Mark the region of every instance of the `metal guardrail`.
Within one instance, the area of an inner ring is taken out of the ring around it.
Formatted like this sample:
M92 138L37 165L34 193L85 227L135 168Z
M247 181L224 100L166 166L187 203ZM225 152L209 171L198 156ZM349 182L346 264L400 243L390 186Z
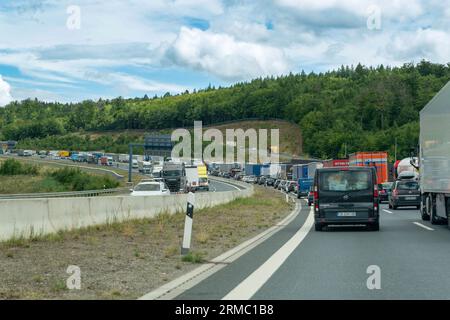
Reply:
M49 198L62 198L85 197L94 197L99 196L119 194L123 194L130 193L130 188L115 188L117 189L93 190L86 191L66 192L44 193L20 194L6 194L0 195L0 200L26 199Z

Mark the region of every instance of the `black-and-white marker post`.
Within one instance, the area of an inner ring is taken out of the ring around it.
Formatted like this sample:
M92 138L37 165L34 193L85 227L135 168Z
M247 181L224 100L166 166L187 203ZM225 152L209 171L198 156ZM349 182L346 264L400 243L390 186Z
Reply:
M183 242L181 250L181 254L184 255L188 253L190 249L192 232L193 218L194 209L195 203L195 194L191 192L189 192L187 198L187 206L185 222L184 233Z

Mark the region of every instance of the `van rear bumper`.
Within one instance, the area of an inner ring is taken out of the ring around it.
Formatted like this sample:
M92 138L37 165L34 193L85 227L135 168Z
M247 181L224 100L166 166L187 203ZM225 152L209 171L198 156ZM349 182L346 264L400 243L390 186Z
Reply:
M340 225L361 224L370 224L375 222L379 220L378 216L374 217L361 218L357 217L355 218L351 217L339 218L321 218L317 216L315 216L315 222L318 223L330 225Z
M369 224L377 221L379 216L379 212L373 208L373 204L371 207L362 207L350 209L339 209L335 208L331 209L322 209L318 212L315 212L315 223L332 224ZM352 216L340 216L340 214L355 214Z

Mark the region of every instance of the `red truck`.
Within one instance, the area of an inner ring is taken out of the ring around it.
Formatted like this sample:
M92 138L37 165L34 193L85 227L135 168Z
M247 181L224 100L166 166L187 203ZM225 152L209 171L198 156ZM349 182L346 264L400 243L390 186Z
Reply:
M349 155L349 162L350 166L372 166L376 168L377 176L377 183L380 184L384 183L388 181L388 152L357 152Z
M109 166L111 165L110 163L110 159L109 161L108 157L102 156L104 157L100 157L100 164L103 166Z
M327 160L323 161L323 165L325 168L328 167L348 167L349 165L349 160L347 159L330 159L332 160Z

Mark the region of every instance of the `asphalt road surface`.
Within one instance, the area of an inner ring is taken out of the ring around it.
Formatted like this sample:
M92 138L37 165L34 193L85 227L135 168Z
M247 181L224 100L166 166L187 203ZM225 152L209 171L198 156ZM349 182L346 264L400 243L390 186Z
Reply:
M414 208L390 210L385 203L381 207L381 228L379 232L368 231L363 227L331 227L321 232L314 231L310 209L302 200L302 208L296 218L284 228L250 251L190 289L179 295L176 299L379 299L450 299L450 277L446 276L450 263L450 232L446 225L432 225L428 222L421 221L418 211Z

